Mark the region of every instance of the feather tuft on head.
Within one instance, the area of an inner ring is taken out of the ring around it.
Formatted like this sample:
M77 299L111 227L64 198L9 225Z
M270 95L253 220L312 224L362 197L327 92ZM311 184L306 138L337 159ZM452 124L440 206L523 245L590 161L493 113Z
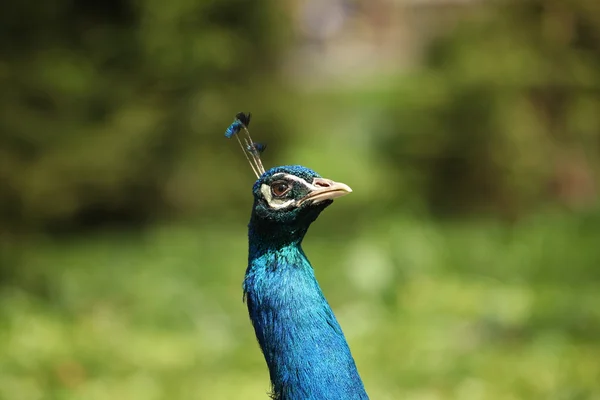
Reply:
M240 112L237 113L234 121L227 129L225 133L225 137L228 138L235 136L251 167L257 178L265 172L262 162L259 155L265 150L266 145L259 143L252 142L248 128L251 118L251 113L246 113ZM245 135L243 139L245 146L239 136L240 131L244 131Z
M250 152L251 152L255 153L259 155L263 153L265 150L267 146L267 145L263 143L259 143L255 142L246 149Z
M236 120L238 120L244 124L244 126L248 127L251 119L252 114L249 112L248 114L242 113L244 112L240 112L236 114Z
M247 128L250 122L251 117L251 113L246 114L242 112L237 113L234 121L227 129L225 133L225 138L230 138L234 135L238 134L243 128Z

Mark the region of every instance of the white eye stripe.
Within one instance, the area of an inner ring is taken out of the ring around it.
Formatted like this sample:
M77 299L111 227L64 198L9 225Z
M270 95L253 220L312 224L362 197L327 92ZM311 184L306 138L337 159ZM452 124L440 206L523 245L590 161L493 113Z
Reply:
M298 182L302 184L308 188L310 190L314 190L318 188L305 180L299 177L292 175L283 173L279 173L274 175L273 174L273 178L278 178L280 177L284 179L291 180Z
M270 204L272 197L271 191L269 186L265 184L262 184L261 187L261 192L266 200Z
M295 204L297 202L293 199L291 199L284 201L280 199L273 199L271 203L269 203L270 207L276 209L283 209Z
M294 199L289 199L285 200L283 199L273 198L270 186L262 183L261 188L261 192L270 207L274 209L282 209L288 207L296 202Z
M274 198L272 194L270 186L265 184L261 184L261 192L269 205L273 209L281 209L286 208L292 205L296 204L296 200L292 199L284 199ZM279 173L272 176L273 179L278 179L288 180L300 183L304 186L310 191L318 189L318 187L313 185L305 180L299 177L292 175L284 173Z

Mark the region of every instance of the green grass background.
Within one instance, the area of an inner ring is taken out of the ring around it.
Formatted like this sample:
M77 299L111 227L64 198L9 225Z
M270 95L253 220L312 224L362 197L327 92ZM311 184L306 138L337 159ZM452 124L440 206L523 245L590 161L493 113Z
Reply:
M511 226L488 221L464 223L434 223L400 215L361 227L360 233L330 232L337 216L327 210L309 233L304 245L323 289L342 324L371 398L377 399L600 399L600 227L592 214L577 218L555 214L529 218ZM193 224L167 225L136 233L117 232L42 241L24 251L22 262L30 270L45 271L46 300L15 288L2 291L0 306L0 398L21 400L208 399L265 399L269 388L267 371L242 302L241 284L246 262L245 226L241 223L222 225Z

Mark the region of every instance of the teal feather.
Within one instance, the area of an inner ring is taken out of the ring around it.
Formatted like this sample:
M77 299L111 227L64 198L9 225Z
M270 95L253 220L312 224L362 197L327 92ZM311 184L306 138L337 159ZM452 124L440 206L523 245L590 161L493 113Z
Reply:
M342 330L315 277L313 269L300 245L310 225L333 200L327 200L312 204L293 205L283 209L272 209L261 188L279 180L282 173L292 175L309 183L320 177L316 172L301 166L275 167L261 175L253 187L254 203L249 226L249 257L243 287L250 318L270 372L273 398L279 400L333 400L368 399L367 395ZM293 180L289 182L292 186L286 196L291 200L300 199L307 195L308 187Z
M238 112L232 124L226 129L225 136L226 138L230 138L235 135L239 133L244 127L248 128L251 118L251 113L246 114L242 112Z

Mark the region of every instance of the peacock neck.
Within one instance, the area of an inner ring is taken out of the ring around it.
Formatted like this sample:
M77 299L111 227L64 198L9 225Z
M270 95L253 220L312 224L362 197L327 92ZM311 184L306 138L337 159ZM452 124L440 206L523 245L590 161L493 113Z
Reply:
M293 240L276 240L272 234L261 234L251 222L249 233L250 256L244 283L244 291L250 317L259 343L269 368L274 398L279 400L368 399L343 333L315 278L313 270L301 247L302 237L307 230Z

